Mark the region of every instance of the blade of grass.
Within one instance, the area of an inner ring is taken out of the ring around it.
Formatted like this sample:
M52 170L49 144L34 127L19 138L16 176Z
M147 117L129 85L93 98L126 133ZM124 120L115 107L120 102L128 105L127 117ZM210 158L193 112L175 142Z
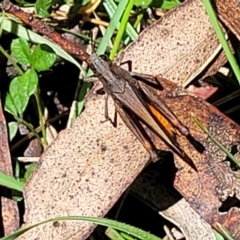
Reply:
M113 1L115 0L105 0L104 2L103 0L103 5L109 16L111 18L113 17L117 9L117 6L115 2ZM135 30L130 23L127 23L126 30L126 32L128 35L133 41L137 39L138 35L138 34ZM119 29L120 23L117 24L117 29Z
M121 232L121 236L123 236L125 240L134 240L136 239L130 236L130 235L123 232Z
M215 230L213 230L213 232L215 236L216 240L225 240L225 238L219 233Z
M105 50L106 52L107 45L109 41L112 37L113 34L115 30L116 29L121 17L123 14L128 3L128 0L121 0L119 4L114 15L111 20L105 34L102 39L97 50L97 54L104 54Z
M154 235L153 235L142 230L124 223L121 223L114 220L112 220L101 218L94 217L78 216L68 216L66 217L58 217L47 220L40 223L35 224L25 228L23 228L14 233L0 239L1 240L13 240L27 231L33 228L38 226L49 222L53 222L65 220L69 220L82 221L89 222L100 225L113 228L114 229L119 230L123 232L129 233L133 236L139 238L137 239L146 240L162 240Z
M210 20L222 46L229 62L234 72L239 83L240 85L240 72L239 67L234 57L230 48L223 32L221 28L215 13L210 1L211 0L202 0L203 3L205 7L206 11L209 16Z
M217 223L217 225L224 235L224 237L228 240L234 240L234 239L224 226L220 225L222 224Z
M128 4L123 15L121 22L116 38L114 42L113 48L110 54L110 60L113 60L118 50L121 40L126 28L131 11L133 7L134 1L135 0L129 0Z
M239 168L240 166L240 164L230 152L217 140L212 136L209 133L200 122L198 118L197 117L193 117L194 121L203 132L207 134L210 139L227 155Z
M121 236L116 230L111 228L107 228L106 232L105 230L105 235L109 237L110 239L119 240L126 240L122 237Z
M11 189L16 190L20 192L24 191L23 190L24 185L23 183L18 181L12 177L7 175L2 172L0 172L0 183L1 185Z

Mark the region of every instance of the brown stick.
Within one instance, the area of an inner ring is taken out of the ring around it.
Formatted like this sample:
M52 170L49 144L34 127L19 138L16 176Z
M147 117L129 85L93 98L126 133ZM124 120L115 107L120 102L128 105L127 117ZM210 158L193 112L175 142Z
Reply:
M88 63L90 66L91 64L89 61L89 54L82 49L78 47L74 44L70 42L53 29L48 26L42 21L36 18L31 14L27 13L22 10L17 6L13 4L8 1L4 1L3 5L2 6L4 10L15 16L19 18L26 24L30 26L36 31L46 36L52 41L59 45L65 50L69 53L73 55L77 58Z

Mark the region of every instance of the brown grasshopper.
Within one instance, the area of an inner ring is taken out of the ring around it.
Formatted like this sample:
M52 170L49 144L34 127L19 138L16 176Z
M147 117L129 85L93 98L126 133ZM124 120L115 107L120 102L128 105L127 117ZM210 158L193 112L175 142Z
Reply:
M188 129L181 123L175 115L162 100L153 95L153 91L146 85L137 80L127 71L115 64L110 64L95 54L89 55L81 48L70 42L64 38L57 32L47 26L40 20L22 10L17 6L7 1L3 2L3 9L8 12L21 19L25 23L33 27L37 31L46 36L54 42L60 45L63 49L77 58L88 63L88 64L95 74L103 84L105 91L114 99L117 111L125 123L150 153L153 159L156 160L157 158L156 150L149 137L140 122L142 122L167 144L170 148L178 154L184 159L188 158L177 143L173 129L178 129L183 135L187 136L189 133ZM186 159L189 164L191 159Z
M151 88L147 85L135 79L129 72L115 64L114 63L110 64L95 54L91 54L89 63L91 68L102 83L105 90L108 95L111 95L114 100L117 111L125 123L133 133L134 133L144 146L150 153L153 161L157 159L156 151L140 122L142 122L167 144L170 148L182 157L185 158L187 157L178 145L175 136L175 132L171 130L172 125L180 131L185 136L189 135L189 131L178 119L174 114L161 99L157 99L152 92ZM108 114L106 114L106 119L109 119ZM139 75L140 79L141 75Z

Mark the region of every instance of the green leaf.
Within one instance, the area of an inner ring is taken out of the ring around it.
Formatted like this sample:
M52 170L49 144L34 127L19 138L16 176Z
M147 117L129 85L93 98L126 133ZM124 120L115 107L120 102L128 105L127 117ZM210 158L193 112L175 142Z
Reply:
M17 116L17 109L11 95L8 93L6 95L5 101L5 105L4 107L5 111L9 112L10 113L14 116Z
M16 191L22 192L23 190L23 188L24 184L18 181L13 177L9 176L2 172L0 172L0 185L5 186L11 189L18 190Z
M9 122L8 124L9 134L9 138L11 142L12 140L15 136L17 132L18 128L18 123L16 122Z
M28 167L24 175L24 179L23 177L22 182L26 183L29 178L34 170L36 168L37 164L36 162L32 163L28 166Z
M16 116L18 112L18 114L22 114L24 111L27 105L29 98L35 91L37 87L38 81L38 77L36 73L33 69L31 69L27 71L21 76L16 77L11 81L9 89L9 94L7 94L7 96L5 106L5 110L11 113Z
M215 236L216 240L225 240L225 239L220 233L215 230L213 230L213 232Z
M37 45L33 52L32 56L31 57L31 63L34 69L41 71L48 70L54 63L56 59L56 55L51 48L44 44L40 45Z
M25 109L28 101L28 98L25 93L22 89L23 86L22 85L21 76L17 77L16 77L11 81L10 86L9 92L11 96L11 98L13 102L13 104L16 109L18 114L22 114Z
M34 69L30 69L26 71L21 77L22 85L24 85L23 89L26 93L26 94L29 98L36 90L38 83L38 76Z
M84 73L83 68L82 70L81 66L77 60L76 60L69 54L65 51L58 45L57 44L52 42L46 38L32 31L27 29L20 24L16 22L9 20L0 16L0 21L2 21L2 27L4 31L10 32L31 42L38 44L46 44L53 49L56 54L70 62L74 64ZM13 15L9 15L10 18ZM15 17L15 21L17 21L16 19Z
M20 38L13 40L11 44L11 50L13 54L16 58L19 63L23 65L28 65L30 64L29 60L30 60L31 53L28 42L24 39L23 38Z
M112 17L114 16L117 9L118 8L117 5L116 5L114 0L110 0L106 1L103 1L103 5L110 18L114 18ZM136 40L138 36L138 33L136 31L128 21L126 29L126 33L131 39L132 40ZM120 25L120 23L117 24L117 29L119 29ZM126 42L125 43L126 45Z
M38 17L42 18L46 18L50 15L49 11L49 7L50 8L52 4L52 0L37 0L35 4L35 9L38 16Z

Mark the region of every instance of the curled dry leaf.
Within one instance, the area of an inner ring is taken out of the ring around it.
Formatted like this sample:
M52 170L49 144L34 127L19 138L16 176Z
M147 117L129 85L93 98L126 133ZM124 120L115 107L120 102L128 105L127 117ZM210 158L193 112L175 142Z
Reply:
M240 2L235 0L230 0L226 1L222 0L216 0L215 2L217 13L219 17L226 26L230 28L230 29L236 36L240 41Z
M236 239L240 239L238 229L240 217L240 210L236 207L240 197L239 171L233 171L230 166L230 163L226 155L195 123L193 117L193 113L199 120L213 137L221 143L226 148L231 152L235 152L236 161L240 161L239 155L240 127L214 107L198 97L187 94L177 97L177 102L175 97L166 97L172 92L176 90L176 84L163 79L159 79L164 89L162 92L158 91L159 96L165 99L166 103L190 131L190 136L184 138L181 134L177 138L179 144L186 153L193 161L197 169L197 172L175 154L175 166L179 169L175 177L174 186L198 213L209 223L217 229L217 222L225 226L228 230ZM154 141L158 148L163 149L163 147L159 140L153 136ZM232 198L237 199L226 208L226 202Z
M210 23L201 0L186 0L183 4L164 15L164 17L154 23L140 34L138 40L129 45L123 52L123 58L120 57L122 63L130 61L132 62L132 67L131 71L139 73L154 75L160 75L174 82L179 85L186 86L197 76L201 74L204 76L212 75L218 71L219 67L223 65L226 61L225 55L221 51L221 47L213 28ZM128 67L125 63L122 67Z

